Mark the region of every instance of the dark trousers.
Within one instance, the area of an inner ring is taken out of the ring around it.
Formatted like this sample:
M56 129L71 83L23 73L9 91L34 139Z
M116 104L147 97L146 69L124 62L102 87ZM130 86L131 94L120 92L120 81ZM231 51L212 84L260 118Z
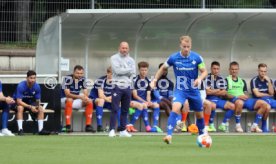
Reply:
M111 104L112 108L110 122L110 130L113 129L115 130L117 114L119 109L121 104L121 110L120 123L120 127L117 129L120 131L124 131L126 127L128 110L129 110L131 95L131 89L129 88L120 88L117 86L116 85L112 91L112 102Z

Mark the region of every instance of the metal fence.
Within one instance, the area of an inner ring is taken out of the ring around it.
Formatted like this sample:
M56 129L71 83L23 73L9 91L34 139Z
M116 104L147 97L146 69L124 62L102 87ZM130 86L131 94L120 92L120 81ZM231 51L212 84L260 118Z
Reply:
M276 0L0 0L0 49L3 45L28 46L33 47L35 46L38 33L44 21L46 21L50 17L65 11L67 9L115 9L138 8L271 8L276 7Z
M111 8L271 8L276 5L276 0L95 0L95 8L104 8L102 9Z

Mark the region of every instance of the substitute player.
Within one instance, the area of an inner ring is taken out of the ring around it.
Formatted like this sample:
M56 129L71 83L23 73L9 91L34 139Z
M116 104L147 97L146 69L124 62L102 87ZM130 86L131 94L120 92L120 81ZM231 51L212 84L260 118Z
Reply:
M252 78L250 83L252 94L254 98L261 99L265 101L269 104L270 104L271 108L276 109L276 100L272 97L274 97L274 89L272 81L267 75L267 65L264 63L260 63L258 66L258 76ZM262 131L264 132L268 132L267 125L267 118L269 114L269 110L267 110L264 114L262 120Z
M92 122L93 104L91 99L89 99L88 95L88 91L86 85L86 80L84 76L84 70L82 66L78 65L76 65L73 70L73 74L65 76L63 80L62 86L61 99L61 106L65 108L65 113L64 111L66 122L66 130L67 132L71 132L71 123L72 109L80 110L83 107L85 107L86 126L85 129L86 132L95 132L91 124ZM79 94L81 90L83 90L83 94Z
M44 111L41 105L40 104L41 95L41 91L40 87L38 83L36 83L36 72L31 70L27 72L27 76L26 80L20 82L17 86L15 94L14 95L15 100L16 98L17 110L17 117L18 131L18 135L24 135L23 128L23 114L24 110L30 111L29 112L33 119L37 118L39 135L48 135L51 133L43 129L44 123Z
M167 76L168 72L168 70L166 69L163 74L157 82L156 90L159 92L160 96L159 98L160 100L159 104L160 108L160 109L164 110L168 117L172 107L173 92L174 84ZM159 68L165 63L160 63L158 68Z
M253 132L262 132L262 131L258 126L259 121L260 121L265 113L270 110L270 105L268 104L263 100L251 98L247 95L247 86L245 81L239 77L238 78L239 68L239 64L235 61L234 61L230 63L229 67L229 71L230 75L226 78L227 84L227 96L230 100L231 102L235 104L235 111L236 125L236 129L234 129L238 132L243 132L240 122L242 109L245 108L251 111L255 111L257 112L254 123L253 124L251 128L252 133Z
M197 52L191 51L192 45L192 39L188 36L180 36L180 51L172 54L164 64L157 72L154 79L151 83L151 87L155 89L156 82L162 75L166 68L173 66L175 76L176 80L176 85L174 93L174 97L173 101L172 110L168 119L167 130L167 135L162 139L168 144L170 144L172 139L172 133L174 128L176 124L176 120L182 106L187 99L192 109L196 111L196 115L197 119L196 123L199 130L199 134L204 134L203 105L198 88L200 86L201 82L207 75L207 70L205 69L205 65L202 58ZM200 76L198 76L198 71L200 71Z
M142 117L143 117L147 132L163 132L158 126L159 116L160 110L159 105L155 99L152 99L152 92L150 86L150 81L147 77L149 64L143 61L138 63L139 75L138 74L134 80L133 100L134 100L144 105L144 109L142 111ZM153 111L153 124L152 129L149 123L147 109L152 107ZM139 115L139 111L135 111L137 112L137 116ZM134 116L136 116L136 113L134 113ZM135 122L130 123L133 125L134 123ZM139 118L135 117L136 118L137 118L135 121Z
M222 122L218 129L221 131L226 132L226 125L230 118L234 115L235 111L235 105L229 101L222 99L226 97L227 93L226 88L226 83L225 79L221 76L220 75L220 63L214 60L211 64L211 73L208 74L207 79L207 88L206 86L207 99L212 102L215 103L215 108L219 108L224 110L226 111ZM209 123L209 128L212 132L214 128L215 129L213 121L214 121L215 114L215 110L212 110Z
M111 67L108 67L106 71L106 75L103 76L96 80L94 85L92 89L91 90L89 97L90 98L93 100L94 104L94 106L96 106L97 127L97 131L100 132L104 131L103 130L102 124L103 110L105 108L109 110L111 110L112 106L111 108L112 95L111 93L114 86L112 83L112 71ZM118 122L120 117L120 112L118 112Z
M0 108L2 111L2 129L0 135L1 136L14 136L14 134L9 130L8 129L8 121L10 106L15 103L14 99L8 96L4 96L4 95L2 91L2 84L0 80Z

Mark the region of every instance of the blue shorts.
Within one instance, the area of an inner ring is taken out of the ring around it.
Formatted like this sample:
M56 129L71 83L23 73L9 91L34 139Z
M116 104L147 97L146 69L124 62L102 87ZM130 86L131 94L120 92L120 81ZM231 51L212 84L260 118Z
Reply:
M244 101L243 108L245 108L251 111L254 111L254 107L256 103L257 99L252 98L248 98L248 99ZM239 99L236 98L231 99L231 102L234 103L235 103L235 101Z
M227 101L222 99L207 99L210 101L216 104L216 108L224 109L224 107Z
M145 103L139 100L132 99L131 101L135 101L141 103ZM154 103L158 103L158 100L154 99L150 102Z
M195 90L189 91L177 90L177 88L174 92L174 95L173 102L178 102L182 104L184 104L185 101L188 100L189 104L191 110L193 110L197 112L199 112L203 111L203 104L199 90Z
M103 108L110 110L112 110L112 107L110 102L105 102Z
M272 109L276 109L276 100L272 98L262 98L262 100L266 101L271 107Z
M111 103L109 102L105 102L103 106L103 108L107 108L105 109L111 110L112 108ZM93 104L94 108L97 106L95 102L96 99L93 99Z

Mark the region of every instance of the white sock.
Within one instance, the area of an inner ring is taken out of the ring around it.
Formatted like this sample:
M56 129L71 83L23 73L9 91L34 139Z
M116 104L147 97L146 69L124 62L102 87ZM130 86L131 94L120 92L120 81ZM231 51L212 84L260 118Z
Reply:
M253 127L257 127L259 125L257 123L253 123Z
M236 123L236 127L241 126L241 124L240 123Z
M221 125L225 126L226 124L227 123L223 123L222 121Z
M42 120L38 120L38 129L39 133L43 128L43 125L44 121Z
M17 120L18 127L18 131L19 130L23 129L22 124L23 126L23 120Z

